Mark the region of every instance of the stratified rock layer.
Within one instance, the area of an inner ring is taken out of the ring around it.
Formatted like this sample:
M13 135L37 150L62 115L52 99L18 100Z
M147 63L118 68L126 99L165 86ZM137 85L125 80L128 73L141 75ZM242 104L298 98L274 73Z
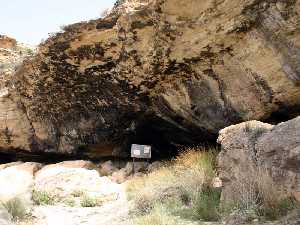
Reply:
M8 101L12 108L16 104L22 108L12 120L21 122L22 126L11 129L9 123L6 131L9 135L9 144L0 141L0 146L18 148L28 151L58 152L70 154L75 153L83 146L88 146L90 156L118 155L130 142L151 143L166 149L169 143L174 147L214 140L218 130L234 123L250 119L280 119L299 115L300 97L300 27L300 1L294 0L283 1L269 0L260 1L250 0L151 0L129 1L118 4L106 18L76 24L65 27L63 32L56 34L41 45L38 55L33 59L25 63L18 73L9 99L0 101Z

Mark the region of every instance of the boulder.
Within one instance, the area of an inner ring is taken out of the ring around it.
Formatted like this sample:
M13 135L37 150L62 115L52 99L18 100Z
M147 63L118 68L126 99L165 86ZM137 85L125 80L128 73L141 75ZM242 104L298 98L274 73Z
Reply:
M5 168L13 166L22 164L24 162L19 161L18 162L14 162L3 164L0 165L0 170L5 169Z
M111 179L112 181L120 184L125 182L128 179L129 175L126 170L127 169L123 168L115 172L111 175Z
M107 195L114 194L117 188L117 184L113 183L106 177L100 177L98 171L82 168L76 168L66 167L59 165L54 166L46 167L42 169L36 173L34 185L34 190L40 192L45 192L53 196L64 199L69 197L73 195L74 193L81 192L88 195L101 197Z
M109 161L103 162L105 163L100 163L99 168L98 170L101 176L109 176L111 175L118 170L118 169L110 159Z
M133 162L128 162L125 167L125 172L127 175L128 176L133 174L133 172L137 173L140 172L146 172L148 169L148 167L150 164L146 162L134 162L134 166L133 167ZM134 171L133 170L134 168Z
M37 163L32 163L24 163L8 167L4 169L0 170L0 182L1 186L0 191L0 200L4 202L13 198L17 197L25 199L26 201L30 201L32 188L34 184L34 176L37 171L41 168L41 164Z
M292 195L300 201L299 195L300 189L300 117L294 119L274 126L256 121L251 121L228 127L220 131L218 142L222 145L222 150L218 158L218 164L220 176L223 186L222 197L223 201L229 201L236 198L243 187L254 185L263 185L266 192L274 194L283 198ZM250 182L255 181L255 183Z
M43 169L48 169L58 167L75 168L81 168L89 170L97 169L97 165L90 161L86 160L71 160L69 161L65 161L54 164L51 164L44 167Z
M125 167L122 168L112 173L111 176L112 181L119 183L123 183L134 176L144 176L146 172L150 171L149 170L149 166L152 165L146 162L141 162L141 161L139 162L135 162L134 165L134 171L135 173L133 175L133 163L131 162L127 162L125 166ZM158 166L158 163L157 164Z

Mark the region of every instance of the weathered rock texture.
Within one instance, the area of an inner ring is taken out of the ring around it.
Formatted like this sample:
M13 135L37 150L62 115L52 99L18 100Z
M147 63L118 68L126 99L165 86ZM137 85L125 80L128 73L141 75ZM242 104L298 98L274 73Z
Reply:
M29 151L41 151L67 153L75 153L82 146L88 146L91 155L109 155L116 154L130 142L153 143L162 146L170 142L175 147L207 141L214 140L218 130L234 123L250 119L264 120L299 115L300 97L300 15L300 0L185 0L147 0L134 1L128 0L118 4L106 18L76 24L65 27L63 32L56 34L41 44L39 53L34 59L27 61L19 71L9 98L2 98L1 102L11 108L18 106L19 110L14 112L9 118L8 129L2 132L7 142L0 141L2 148L17 148Z
M240 124L231 126L220 131L220 135L218 141L222 146L222 150L219 156L218 164L221 178L224 186L222 196L224 201L233 201L238 195L238 189L242 189L242 185L246 185L251 183L255 185L264 185L268 192L272 192L273 188L275 193L283 198L292 195L300 201L300 117L284 123L281 123L275 126L255 121L247 122Z
M31 128L29 120L20 101L12 98L12 95L9 89L14 89L14 86L12 82L15 73L17 69L22 63L25 58L32 56L34 49L28 46L19 43L14 39L4 36L0 36L0 142L0 146L3 150L7 150L11 148L18 149L30 149L29 145L31 136L30 133Z
M6 36L0 35L0 68L1 88L2 88L6 81L10 80L12 78L9 76L13 75L16 69L22 62L25 57L27 57L32 56L34 52L34 48L30 46L20 43L16 43L18 42L14 39Z

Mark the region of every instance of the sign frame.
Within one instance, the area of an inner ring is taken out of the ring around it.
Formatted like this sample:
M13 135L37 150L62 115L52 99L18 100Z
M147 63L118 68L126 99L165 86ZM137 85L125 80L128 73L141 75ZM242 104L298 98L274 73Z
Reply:
M152 150L151 146L147 145L144 145L132 144L131 149L131 156L132 158L145 159L151 159L152 157Z

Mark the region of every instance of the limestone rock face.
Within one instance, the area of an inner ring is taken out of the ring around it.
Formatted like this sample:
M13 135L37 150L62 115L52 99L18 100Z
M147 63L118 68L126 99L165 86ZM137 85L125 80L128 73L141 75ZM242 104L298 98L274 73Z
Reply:
M247 122L226 128L221 131L218 141L222 146L222 150L219 156L218 164L221 178L224 184L222 195L224 201L234 199L237 194L234 190L242 183L247 184L247 181L252 179L260 181L264 184L272 184L267 187L275 187L278 194L283 196L292 195L300 201L300 140L300 116L294 119L274 126L256 121ZM267 180L271 178L270 182ZM273 191L269 189L268 191Z
M13 108L19 105L23 110L10 116L16 123L20 123L22 128L16 129L14 124L8 126L9 133L14 141L7 143L0 141L0 146L33 151L54 152L70 154L77 153L80 146L87 146L91 156L100 156L119 155L129 142L154 143L164 147L168 142L177 147L214 139L219 129L241 121L252 119L260 120L289 117L300 114L300 39L299 22L300 0L257 1L253 0L142 0L136 1L128 0L118 4L107 17L71 25L42 43L36 57L26 61L13 80L10 99L0 99Z

